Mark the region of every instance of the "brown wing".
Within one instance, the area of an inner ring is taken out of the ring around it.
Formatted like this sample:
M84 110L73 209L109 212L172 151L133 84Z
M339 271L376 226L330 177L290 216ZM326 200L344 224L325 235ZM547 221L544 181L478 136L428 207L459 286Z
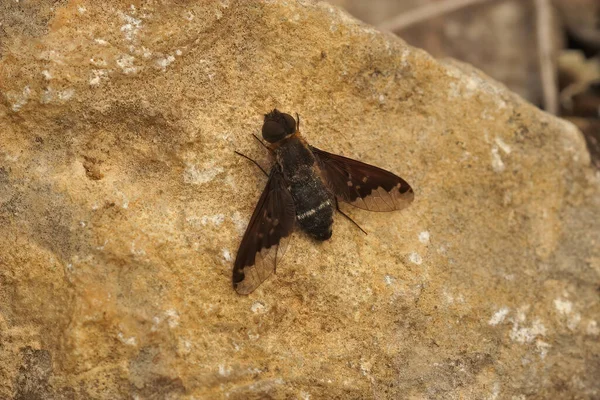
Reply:
M372 211L390 211L404 209L414 200L414 192L408 183L396 175L383 169L348 158L323 151L311 146L311 150L317 159L327 184L339 200L360 208Z
M234 264L232 280L234 289L240 294L248 294L253 291L274 272L278 261L282 258L294 228L295 220L295 210L292 196L286 187L279 167L275 165L271 170L267 184L260 198L244 235Z

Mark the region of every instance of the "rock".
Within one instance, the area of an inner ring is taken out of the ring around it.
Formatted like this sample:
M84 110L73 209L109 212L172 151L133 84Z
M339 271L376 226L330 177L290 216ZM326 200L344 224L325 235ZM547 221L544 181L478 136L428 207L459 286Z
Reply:
M502 82L510 89L535 104L543 104L543 93L540 72L536 12L536 5L534 1L505 0L501 1L456 1L447 3L462 4L463 6L432 18L425 18L408 26L394 29L395 33L412 46L423 48L436 58L452 57L469 63L480 69L493 78ZM351 14L368 23L379 26L384 30L392 29L393 21L399 18L403 21L414 20L406 17L420 10L429 9L434 2L430 0L372 0L367 2L362 0L332 0L348 10ZM558 54L565 46L564 33L560 18L555 11L551 23L547 28L550 35L549 41L553 54ZM571 2L567 8L582 10L573 6L572 0L565 0L564 4ZM574 0L592 2L597 0Z
M30 1L3 5L0 90L0 398L36 399L365 398L592 398L600 396L599 286L600 262L599 178L591 167L582 134L569 123L543 113L466 64L440 63L392 35L382 34L326 4L306 1L125 3L109 0L102 2L60 2L49 8ZM365 236L344 218L336 218L332 240L320 245L297 233L276 273L250 296L238 296L231 287L231 269L236 250L265 181L261 171L232 152L238 149L268 166L267 154L250 135L259 132L263 114L274 108L301 114L304 137L320 148L379 165L406 178L416 191L415 202L406 210L394 213L370 213L341 206L370 234Z

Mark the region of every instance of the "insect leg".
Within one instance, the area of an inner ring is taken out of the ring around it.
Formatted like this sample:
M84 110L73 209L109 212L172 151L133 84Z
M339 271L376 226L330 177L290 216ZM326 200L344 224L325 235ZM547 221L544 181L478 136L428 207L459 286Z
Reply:
M359 229L366 235L367 235L367 232L359 226L356 222L343 212L340 210L339 205L337 198L335 199L336 207L337 211L354 224Z
M241 156L252 162L268 177L269 175L256 161L247 156L243 154L238 152L239 151L234 151L237 155Z

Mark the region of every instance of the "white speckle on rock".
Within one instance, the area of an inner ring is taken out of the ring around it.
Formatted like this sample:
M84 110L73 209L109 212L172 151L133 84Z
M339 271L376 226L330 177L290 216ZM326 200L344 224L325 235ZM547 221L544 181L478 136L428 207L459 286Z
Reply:
M98 44L103 45L103 46L108 44L108 42L100 38L95 38L94 41L95 42Z
M146 60L152 56L152 51L149 49L143 46L141 47L142 55Z
M411 252L409 255L409 261L413 263L418 265L422 264L422 257L416 252Z
M119 57L116 61L117 65L122 69L123 73L128 74L132 74L137 72L139 68L135 66L134 65L135 58L132 56L128 54L123 54L119 56Z
M304 391L301 391L300 394L302 400L309 400L311 399L311 395L308 393Z
M558 298L554 300L554 305L559 314L564 315L567 319L567 327L571 330L575 330L581 321L581 315L578 313L573 313L573 304L571 301Z
M225 261L229 262L232 261L231 253L230 252L227 248L223 248L222 251L222 255L225 260Z
M520 327L519 321L514 321L513 327L509 335L512 340L521 343L530 343L535 340L537 336L544 336L546 332L546 328L540 321L535 319L530 327Z
M495 145L491 150L492 158L492 168L495 172L500 173L504 171L505 169L505 165L500 156L497 145L496 147Z
M186 167L183 173L183 179L185 183L192 184L203 184L209 182L215 178L218 174L224 171L223 167L208 166L204 168L200 169L194 164L186 164Z
M126 195L126 194L120 191L115 192L121 197L122 201L121 207L124 209L128 209L129 201L129 200Z
M188 354L191 352L192 348L192 344L189 340L182 338L178 338L179 345L180 351L183 354Z
M84 14L87 10L85 6L79 5L78 4L77 9L80 14Z
M231 217L231 219L235 226L237 231L240 233L244 232L249 222L247 218L242 217L241 213L237 212L236 210Z
M44 78L44 79L48 80L48 81L52 79L52 77L51 73L47 70L44 70L41 72Z
M209 222L217 226L221 225L224 221L225 219L225 215L223 214L214 214L216 215L208 216L202 216L200 220L201 224L205 227Z
M102 67L107 65L107 63L105 60L101 58L97 59L93 57L91 58L90 59L90 63L97 66L102 66Z
M232 371L232 368L228 366L226 367L225 365L221 364L218 367L219 371L219 375L226 377L230 375Z
M147 255L146 254L145 250L140 248L136 248L135 240L133 241L132 241L130 250L131 254L139 256Z
M40 97L40 102L43 104L47 104L51 102L54 96L54 92L52 88L46 88L42 93Z
M594 320L590 320L587 325L586 331L588 335L598 336L600 333L600 329L597 323L598 322Z
M489 400L493 400L497 399L500 394L500 389L501 387L499 382L494 382L493 386L492 387L492 391L489 397L488 398Z
M131 346L135 346L137 345L137 341L135 337L134 336L127 338L124 336L122 332L119 332L117 336L118 336L118 338L123 344Z
M454 296L450 293L444 288L443 293L444 300L446 304L453 304L454 302Z
M567 327L572 331L576 329L579 324L581 320L581 315L578 313L574 313L568 318L567 323Z
M92 74L89 81L89 85L92 86L97 86L101 83L102 79L106 79L107 77L107 71L105 70L101 70L95 69L97 70L92 70L91 73Z
M548 350L551 346L551 345L543 341L538 339L537 341L536 339L536 347L540 354L540 358L543 359L546 357Z
M526 311L531 307L528 305L526 305L521 307L517 310L516 317L516 321L522 323L526 321Z
M509 154L511 153L511 149L509 145L504 142L501 138L497 137L496 136L495 141L498 146L504 153Z
M170 328L174 328L178 326L179 324L180 318L178 312L174 309L169 309L165 311L165 315L167 316L167 322Z
M151 332L155 332L158 328L159 324L163 321L162 320L159 316L155 316L154 318L153 316L152 323Z
M265 305L261 302L257 301L258 302L254 302L251 307L251 311L254 313L263 313L267 310L266 309Z
M60 65L64 65L64 61L61 59L63 58L61 54L55 50L45 50L47 51L43 51L39 54L40 59L48 60Z
M175 62L175 57L171 55L168 55L167 57L159 59L156 61L156 65L161 69L164 71L168 65L170 65L174 60Z
M175 52L175 53L177 56L181 56L182 55L182 51L179 49L178 48Z
M500 324L498 323L502 323L509 312L509 308L505 307L503 307L495 313L493 315L488 322L488 324L494 326Z
M427 231L423 231L419 233L418 238L420 242L424 244L428 244L430 239L430 233Z
M7 94L7 96L12 103L12 110L16 112L20 110L28 101L31 91L29 85L25 86L21 93L16 95L11 94Z
M566 315L571 314L573 306L571 301L559 299L555 299L554 302L555 307L558 312L564 315Z
M125 24L121 26L120 30L128 41L133 41L141 27L142 21L132 16L122 13L120 13L121 18L124 20Z
M184 16L185 19L189 21L192 21L194 19L194 15L191 11L187 11Z
M76 91L72 88L69 88L62 91L58 92L58 96L59 100L66 101L72 98L75 92Z
M384 278L385 283L388 285L392 285L394 283L395 279L395 278L389 275L386 275Z

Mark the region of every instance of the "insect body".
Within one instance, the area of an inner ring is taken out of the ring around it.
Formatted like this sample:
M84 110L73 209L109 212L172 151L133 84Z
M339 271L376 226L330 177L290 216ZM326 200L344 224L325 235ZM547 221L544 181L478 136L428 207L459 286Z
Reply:
M301 229L317 240L326 240L331 237L335 199L332 193L325 184L321 176L314 154L298 134L289 137L274 150L276 160L281 169L284 180L286 182L294 203L297 222Z
M263 138L267 141L276 161L271 169L267 184L260 198L241 243L234 265L232 282L236 291L241 294L249 294L274 272L278 261L282 258L296 224L314 239L322 241L330 238L332 234L333 215L339 200L360 208L373 211L390 211L402 209L412 202L414 194L409 184L401 178L388 171L348 158L323 151L309 145L301 136L297 128L299 124L291 115L275 110L266 114L262 130Z

